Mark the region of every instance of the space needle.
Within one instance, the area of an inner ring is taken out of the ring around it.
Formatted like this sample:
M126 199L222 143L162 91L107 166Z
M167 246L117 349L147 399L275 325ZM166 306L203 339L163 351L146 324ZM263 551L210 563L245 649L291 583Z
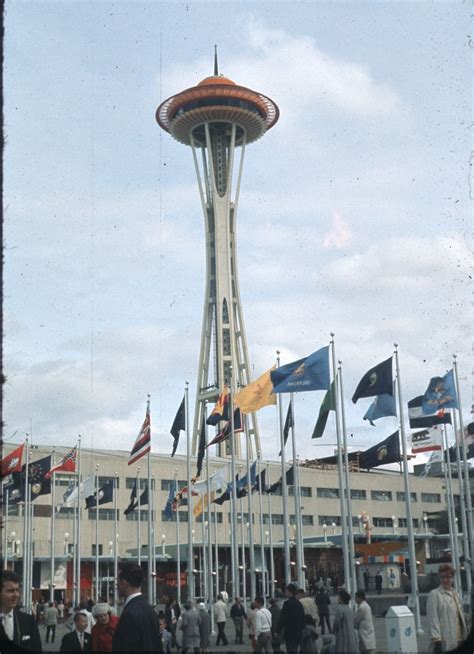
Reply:
M192 451L196 452L206 402L214 402L225 385L235 390L251 382L248 353L238 281L236 223L245 149L246 145L262 137L278 120L279 110L276 104L263 94L238 85L218 72L217 52L215 54L213 75L204 79L198 84L166 99L156 110L157 123L178 141L191 147L205 224L206 241L206 281L196 398L192 436ZM247 428L251 443L259 454L260 446L256 415L248 415ZM237 442L236 454L241 452Z

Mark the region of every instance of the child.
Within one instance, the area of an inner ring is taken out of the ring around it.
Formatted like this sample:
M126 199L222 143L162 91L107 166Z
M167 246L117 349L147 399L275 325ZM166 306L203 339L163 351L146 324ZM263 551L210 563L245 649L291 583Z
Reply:
M304 619L304 626L302 632L302 636L300 646L300 650L301 654L316 654L317 650L316 645L316 640L318 636L315 625L315 622L312 616L308 614L305 614Z
M160 617L159 622L160 627L160 631L162 639L163 650L165 653L170 654L171 650L172 635L166 628L165 623L165 619Z

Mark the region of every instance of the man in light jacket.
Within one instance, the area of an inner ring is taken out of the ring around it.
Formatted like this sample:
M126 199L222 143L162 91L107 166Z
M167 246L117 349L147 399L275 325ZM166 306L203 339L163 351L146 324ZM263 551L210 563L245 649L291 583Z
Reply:
M450 564L442 564L439 568L440 586L429 593L427 604L427 615L429 623L429 629L434 653L446 652L458 647L467 637L467 629L460 597L453 587L454 569Z
M375 654L376 648L375 632L371 608L365 599L367 597L363 591L358 591L355 595L355 600L357 605L357 609L354 618L354 626L358 634L359 640L359 646L361 654Z
M222 594L219 594L216 602L214 606L214 611L218 632L216 642L216 648L221 642L225 647L228 643L227 638L224 631L226 623L227 615L227 607L224 601L223 602Z

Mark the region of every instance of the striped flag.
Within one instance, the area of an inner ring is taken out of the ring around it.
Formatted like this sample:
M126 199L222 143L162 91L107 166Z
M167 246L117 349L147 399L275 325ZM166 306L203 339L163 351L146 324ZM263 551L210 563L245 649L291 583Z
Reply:
M151 431L150 412L149 403L147 403L147 407L145 419L135 442L130 453L128 465L131 465L148 453L151 449Z

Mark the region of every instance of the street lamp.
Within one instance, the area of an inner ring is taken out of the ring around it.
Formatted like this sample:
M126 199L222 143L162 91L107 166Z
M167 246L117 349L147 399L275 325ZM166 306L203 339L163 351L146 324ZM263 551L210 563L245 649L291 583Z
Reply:
M67 555L68 555L68 546L69 534L70 533L66 532L64 534L64 554Z
M266 544L269 544L269 531L265 531L265 540Z
M394 534L398 533L396 532L398 524L397 526L396 516L391 516L392 522L393 534Z
M427 514L424 514L422 519L424 524L425 533L428 533L428 518Z
M336 526L337 526L335 522L332 523L333 531L333 536L336 532Z
M324 542L327 542L327 526L325 522L322 526L323 531L324 535Z
M362 515L360 514L356 517L358 517L359 527L359 533L362 533Z
M166 554L165 547L166 535L164 534L163 533L161 538L162 550L162 555L164 558Z

